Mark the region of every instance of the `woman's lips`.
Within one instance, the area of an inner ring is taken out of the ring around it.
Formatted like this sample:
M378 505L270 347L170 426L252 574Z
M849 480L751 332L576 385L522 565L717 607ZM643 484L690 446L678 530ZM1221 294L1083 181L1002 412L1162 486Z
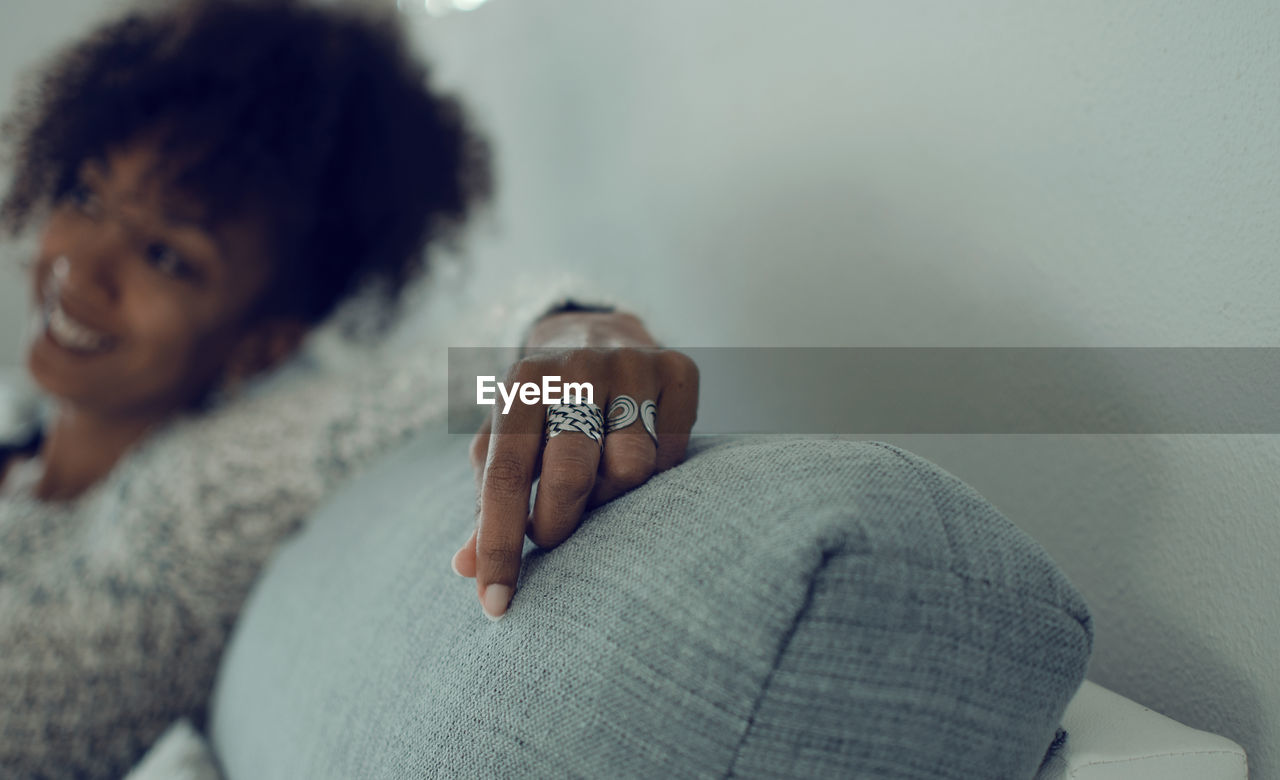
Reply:
M46 293L39 312L40 330L56 345L72 352L83 355L96 355L107 351L115 345L115 339L108 334L78 319L69 313L57 294L57 286L53 285Z
M108 334L88 324L68 313L63 303L61 293L68 270L68 262L66 256L60 256L54 261L51 275L42 287L42 300L40 309L42 329L56 345L73 352L85 355L98 354L106 351L114 346L114 339Z
M45 321L45 331L55 343L67 349L84 354L95 354L107 351L114 345L114 341L110 336L75 319L65 311L61 304L56 303L50 308L46 306Z

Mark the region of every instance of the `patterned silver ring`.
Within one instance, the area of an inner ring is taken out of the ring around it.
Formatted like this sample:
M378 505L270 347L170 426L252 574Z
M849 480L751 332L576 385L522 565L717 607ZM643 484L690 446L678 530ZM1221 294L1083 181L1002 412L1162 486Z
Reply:
M644 427L646 431L654 441L656 447L658 443L656 428L656 403L651 400L642 403L640 407L640 416Z
M658 443L656 432L656 403L650 399L637 405L633 397L625 395L618 395L610 404L606 427L606 434L628 427L639 418L645 430L653 441L656 447Z
M627 427L639 419L639 406L633 398L627 395L619 395L610 404L606 422L606 434Z
M603 446L604 416L600 406L593 404L582 403L549 405L547 409L545 431L545 440L548 441L561 433L568 432L580 433L595 441L598 445Z

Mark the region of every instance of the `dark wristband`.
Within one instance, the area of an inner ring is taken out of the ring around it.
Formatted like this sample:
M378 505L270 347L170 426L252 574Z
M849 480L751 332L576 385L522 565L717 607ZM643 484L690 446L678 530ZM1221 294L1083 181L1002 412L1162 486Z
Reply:
M569 299L550 309L540 316L536 322L558 314L571 313L603 313L601 314L613 313L617 310L614 307L588 304L584 304L574 300Z

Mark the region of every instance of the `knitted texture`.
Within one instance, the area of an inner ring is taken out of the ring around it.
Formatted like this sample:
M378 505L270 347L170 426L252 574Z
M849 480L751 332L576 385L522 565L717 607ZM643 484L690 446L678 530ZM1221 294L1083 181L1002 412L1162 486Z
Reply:
M342 491L283 549L254 592L224 661L211 716L213 746L229 778L515 777L752 777L1030 778L1053 740L1062 712L1084 677L1093 628L1084 601L1040 547L961 481L914 455L881 443L819 440L694 440L689 460L589 515L575 535L553 551L527 549L518 590L506 618L492 623L479 614L473 583L450 574L447 559L471 529L474 503L462 440L432 428Z
M185 716L200 724L222 647L255 577L278 545L339 482L378 454L444 414L448 346L517 346L513 341L536 315L576 290L572 279L518 286L513 295L473 304L467 321L423 333L395 334L393 351L351 349L316 353L242 396L203 415L177 420L154 432L93 489L71 503L43 503L27 498L0 500L0 777L120 777L172 721Z

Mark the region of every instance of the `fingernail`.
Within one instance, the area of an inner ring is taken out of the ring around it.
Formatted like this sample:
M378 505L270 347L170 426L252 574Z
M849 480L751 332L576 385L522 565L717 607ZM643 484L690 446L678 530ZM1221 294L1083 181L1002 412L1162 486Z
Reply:
M464 577L458 566L458 559L464 550L459 549L451 559L451 567L454 573L460 577Z
M509 586L497 583L492 583L485 588L482 604L483 610L488 618L495 621L503 617L511 600L512 590Z

